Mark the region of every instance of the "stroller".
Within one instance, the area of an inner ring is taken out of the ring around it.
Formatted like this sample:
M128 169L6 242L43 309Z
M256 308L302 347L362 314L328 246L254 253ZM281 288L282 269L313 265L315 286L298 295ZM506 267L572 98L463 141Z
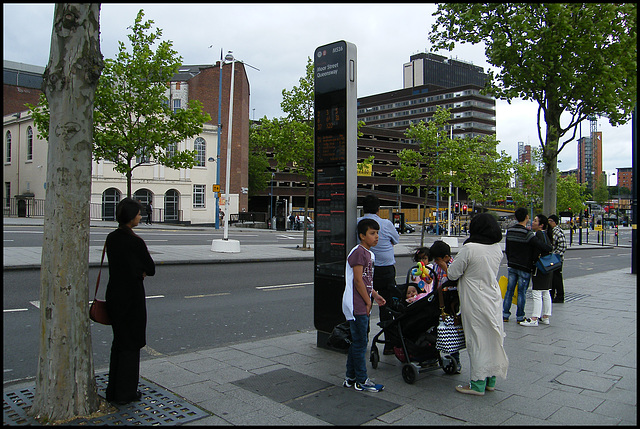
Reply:
M390 343L393 347L396 358L404 364L402 368L402 377L406 383L411 384L415 382L418 373L435 370L441 368L448 374L454 374L457 370L458 363L454 357L449 355L442 356L440 352L436 347L437 327L439 323L440 309L437 290L431 291L428 295L409 305L404 305L407 284L398 286L391 303L386 303L393 319L377 323L383 329L373 338L370 355L370 362L375 370L380 359L377 343L385 344ZM453 309L458 310L459 304L457 290L442 291L446 309ZM436 280L436 273L430 268L432 277ZM381 341L380 336L385 333L385 339Z

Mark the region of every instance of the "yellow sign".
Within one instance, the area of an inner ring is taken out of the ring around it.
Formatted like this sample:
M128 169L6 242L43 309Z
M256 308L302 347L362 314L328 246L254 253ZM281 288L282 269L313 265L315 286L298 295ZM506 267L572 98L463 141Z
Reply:
M358 163L357 166L357 176L371 176L372 174L372 164L364 163Z
M595 231L601 231L603 230L603 226L601 225L596 225L594 228Z
M215 192L220 192L220 185L218 184L213 184L212 187L212 191Z

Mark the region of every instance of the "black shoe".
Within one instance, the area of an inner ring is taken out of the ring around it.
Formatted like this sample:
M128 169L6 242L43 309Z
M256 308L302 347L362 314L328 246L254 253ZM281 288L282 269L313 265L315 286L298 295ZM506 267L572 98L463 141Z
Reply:
M556 298L551 301L554 303L564 303L564 299L560 299Z

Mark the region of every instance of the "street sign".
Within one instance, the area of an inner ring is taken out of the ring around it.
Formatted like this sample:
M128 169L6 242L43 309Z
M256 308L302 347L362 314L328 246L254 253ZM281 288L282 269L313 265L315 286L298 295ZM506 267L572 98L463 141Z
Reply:
M213 184L212 187L212 192L220 192L220 185L218 184Z

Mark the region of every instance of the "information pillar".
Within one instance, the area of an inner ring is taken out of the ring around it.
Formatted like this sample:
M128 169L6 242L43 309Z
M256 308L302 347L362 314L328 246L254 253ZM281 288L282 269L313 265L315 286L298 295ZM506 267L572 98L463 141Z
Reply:
M317 345L326 348L326 341L334 326L345 321L341 305L345 282L345 267L347 254L356 245L357 193L357 105L356 82L356 46L343 40L316 48L314 56L315 129L315 167L314 210L315 214L314 247L314 325L318 332Z

